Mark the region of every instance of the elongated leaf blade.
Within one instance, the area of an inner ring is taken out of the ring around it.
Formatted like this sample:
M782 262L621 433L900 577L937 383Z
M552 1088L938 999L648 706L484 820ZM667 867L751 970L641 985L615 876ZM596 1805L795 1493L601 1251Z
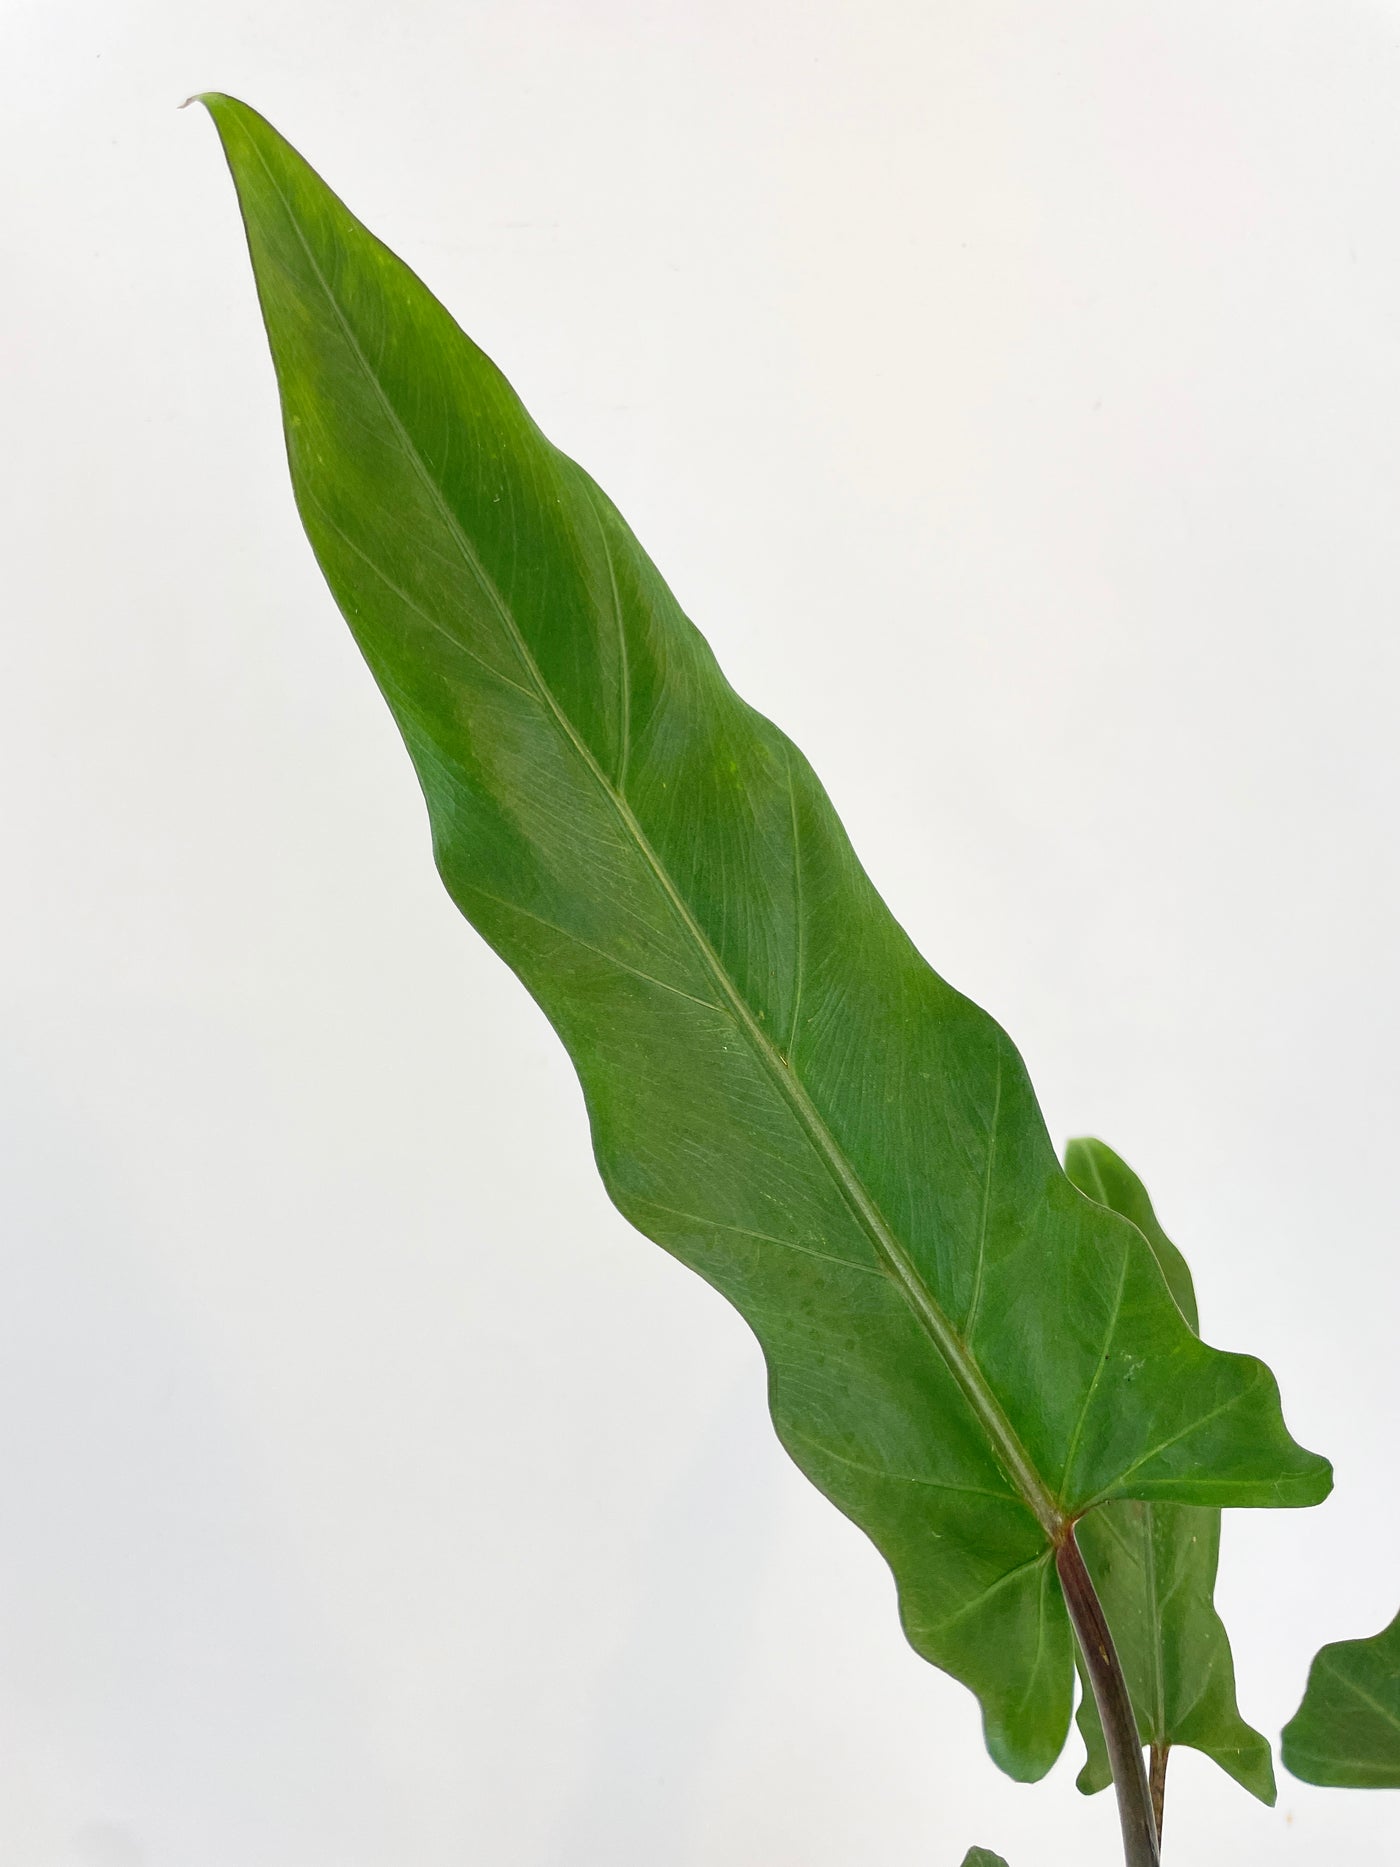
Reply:
M1379 1635L1323 1646L1312 1663L1302 1705L1282 1733L1281 1752L1285 1767L1296 1777L1318 1785L1351 1788L1400 1788L1400 1618L1399 1614Z
M1124 1671L1144 1745L1189 1746L1205 1753L1252 1793L1271 1806L1277 1794L1268 1741L1241 1718L1236 1701L1233 1659L1227 1633L1213 1602L1221 1523L1220 1510L1196 1505L1121 1500L1096 1508L1078 1525L1077 1539L1105 1610ZM1066 1150L1066 1174L1084 1193L1134 1222L1155 1254L1178 1306L1193 1330L1198 1329L1196 1298L1188 1264L1161 1228L1143 1183L1116 1153L1099 1140L1073 1140ZM1077 1721L1087 1754L1077 1784L1084 1793L1097 1793L1113 1780L1094 1695L1083 1679Z
M1286 1435L1273 1379L1258 1361L1205 1348L1187 1327L1138 1231L1080 1196L1059 1169L1019 1056L998 1025L932 974L872 889L808 763L781 733L740 701L608 499L535 426L504 379L410 271L361 226L292 149L247 106L207 97L233 170L282 397L288 453L300 512L329 584L392 709L425 791L438 867L451 896L546 1010L579 1071L603 1182L623 1214L732 1300L763 1345L777 1433L797 1464L882 1550L896 1576L904 1628L916 1649L978 1692L991 1754L1017 1778L1040 1776L1062 1748L1072 1697L1071 1637L1050 1551L1071 1515L1112 1496L1275 1505L1316 1503L1330 1486L1329 1467Z

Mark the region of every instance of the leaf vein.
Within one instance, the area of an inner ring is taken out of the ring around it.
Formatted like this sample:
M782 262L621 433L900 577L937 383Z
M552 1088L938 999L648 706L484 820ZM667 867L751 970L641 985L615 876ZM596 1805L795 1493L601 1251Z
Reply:
M872 1465L839 1452L811 1435L789 1426L785 1429L784 1436L786 1440L796 1439L836 1462L881 1480L927 1488L955 1494L988 1498L1006 1503L1015 1501L1012 1493L993 1489L952 1483Z
M1002 1089L1003 1065L1001 1050L998 1045L996 1076L982 1193L978 1241L972 1294L962 1332L965 1342L971 1347L982 1296L994 1167L998 1138L999 1113Z
M1071 1437L1060 1488L1062 1496L1069 1496L1069 1480L1084 1427L1106 1365L1121 1311L1126 1285L1129 1263L1129 1245L1125 1239L1122 1247L1119 1280L1101 1350Z
M801 840L792 768L792 749L790 745L786 748L786 776L791 820L795 945L789 1026L784 1050L787 1062L791 1065L797 1038L806 959L805 909L803 896Z
M712 1001L698 997L667 981L650 974L587 940L571 930L521 905L498 896L473 883L460 881L456 886L554 932L636 978L728 1018L730 1014L727 1008Z
M706 1228L730 1232L774 1245L844 1269L885 1280L885 1272L877 1265L866 1265L829 1253L821 1252L792 1240L702 1215L690 1213L653 1199L647 1198L634 1203L681 1220L690 1222Z

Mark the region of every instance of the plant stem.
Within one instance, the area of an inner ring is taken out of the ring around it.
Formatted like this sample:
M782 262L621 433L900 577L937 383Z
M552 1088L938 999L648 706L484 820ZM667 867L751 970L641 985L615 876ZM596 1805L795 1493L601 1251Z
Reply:
M1070 1525L1056 1548L1056 1562L1065 1600L1096 1699L1114 1781L1122 1832L1125 1867L1160 1867L1159 1838L1139 1733L1129 1694L1104 1613Z
M1150 1762L1149 1783L1153 1812L1157 1829L1159 1849L1163 1830L1163 1815L1167 1767L1170 1749L1170 1745L1153 1743L1150 1750Z

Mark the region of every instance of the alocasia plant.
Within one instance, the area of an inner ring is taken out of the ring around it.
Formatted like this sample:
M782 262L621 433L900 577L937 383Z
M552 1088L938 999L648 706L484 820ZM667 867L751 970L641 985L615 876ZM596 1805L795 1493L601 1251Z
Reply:
M763 1346L775 1429L798 1466L878 1546L894 1572L908 1640L978 1694L990 1754L1015 1778L1039 1778L1062 1750L1071 1713L1076 1635L1102 1715L1130 1867L1152 1867L1158 1844L1132 1705L1075 1532L1094 1550L1101 1510L1316 1504L1329 1491L1330 1468L1286 1433L1272 1376L1257 1360L1206 1347L1144 1232L1060 1170L1018 1052L994 1021L931 972L873 890L810 766L782 732L741 702L606 495L542 435L502 376L409 269L365 229L264 119L231 98L206 96L234 175L280 389L294 493L320 565L395 718L424 789L438 869L455 903L528 986L568 1048L581 1080L604 1184L627 1219L730 1298Z

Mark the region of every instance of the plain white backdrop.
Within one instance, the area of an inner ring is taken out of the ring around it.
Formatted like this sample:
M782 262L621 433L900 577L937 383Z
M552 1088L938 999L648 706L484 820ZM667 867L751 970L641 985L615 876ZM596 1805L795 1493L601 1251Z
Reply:
M1375 1632L1400 1605L1397 1120L1400 742L1400 5L1349 0L317 0L4 0L0 329L5 359L0 859L0 1861L34 1867L954 1867L974 1841L1025 1867L1116 1860L1112 1804L1075 1793L1076 1742L1045 1786L1015 1788L984 1757L973 1700L903 1646L883 1564L783 1459L766 1421L758 1352L731 1311L614 1215L594 1178L578 1088L543 1019L440 894L413 774L299 534L232 186L192 90L230 89L268 114L498 359L541 423L609 488L742 689L812 755L878 884L937 968L995 1012L1024 1049L1055 1136L1098 1131L1140 1169L1195 1270L1207 1338L1270 1360L1295 1434L1336 1461L1336 1497L1315 1513L1232 1513L1219 1586L1249 1718L1276 1734L1322 1641ZM1283 1776L1272 1813L1188 1752L1173 1758L1165 1854L1194 1867L1400 1859L1400 1796L1313 1791Z

